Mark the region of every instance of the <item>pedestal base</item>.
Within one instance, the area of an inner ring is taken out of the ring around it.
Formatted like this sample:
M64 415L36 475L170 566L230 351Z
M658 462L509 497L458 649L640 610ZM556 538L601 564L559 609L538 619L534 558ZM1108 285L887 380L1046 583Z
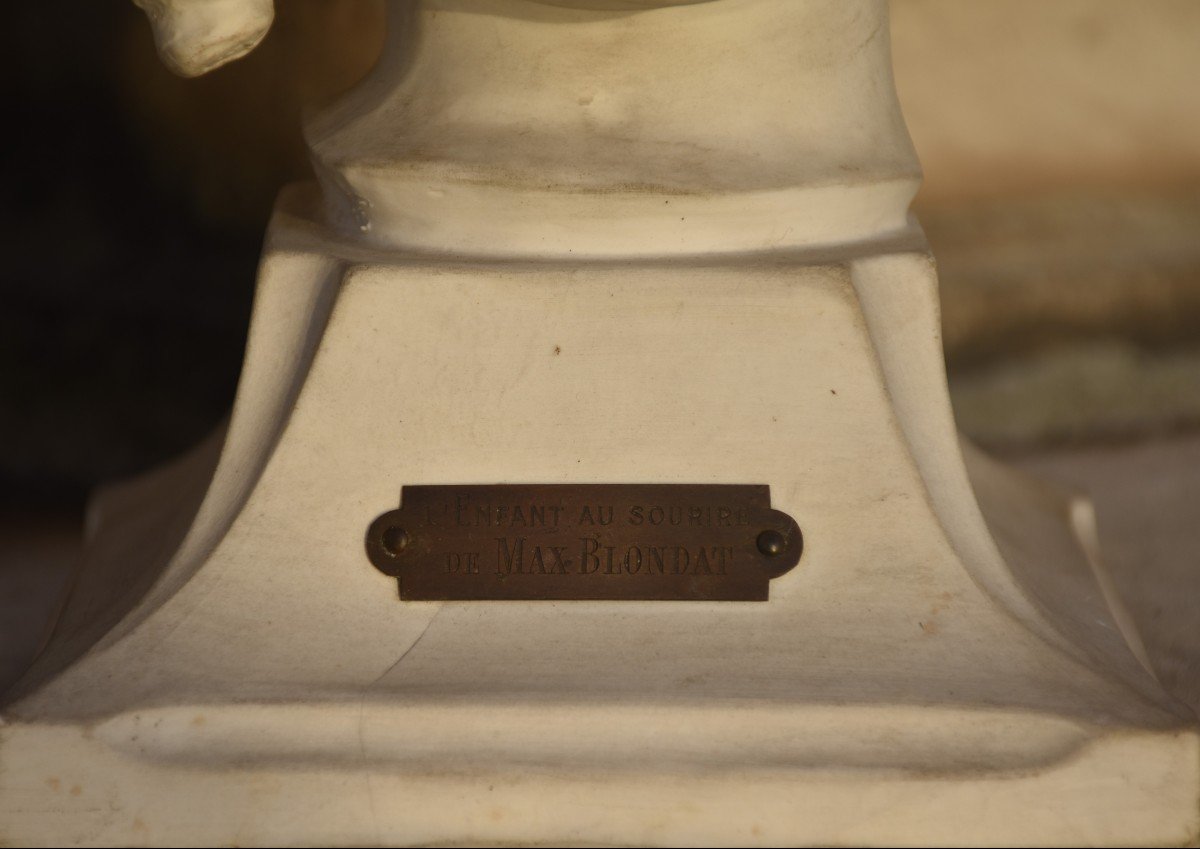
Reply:
M5 759L21 771L4 779L5 838L19 845L665 845L1180 845L1194 838L1196 740L1193 734L1103 729L1050 716L1000 711L888 706L797 707L748 703L647 705L581 703L565 693L560 704L465 703L191 706L128 714L96 726L18 726L5 737Z
M833 252L696 260L530 264L373 255L327 239L291 194L272 228L240 395L226 438L193 458L99 502L91 553L52 642L8 706L0 751L0 838L13 843L1003 843L1179 843L1196 835L1200 746L1189 713L1159 691L1097 565L1085 506L969 453L970 479L956 440L941 367L934 274L919 235ZM401 485L504 482L763 483L806 533L800 566L773 582L768 603L592 602L403 603L361 549L367 523L395 503Z

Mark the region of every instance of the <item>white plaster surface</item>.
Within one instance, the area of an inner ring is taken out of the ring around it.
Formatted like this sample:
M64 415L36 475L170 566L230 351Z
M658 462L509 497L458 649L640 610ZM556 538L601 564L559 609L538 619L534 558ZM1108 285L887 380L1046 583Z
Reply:
M267 33L274 18L273 0L134 0L146 13L150 21L159 55L168 66L183 76L199 76L244 55L255 47Z
M881 370L867 312L885 328L934 328L936 284L917 233L859 259L856 251L776 255L751 265L725 260L572 264L458 261L380 255L319 239L294 194L273 228L250 348L293 348L297 357L249 368L209 499L149 593L79 661L67 663L90 619L129 599L74 595L54 643L5 715L0 795L9 842L525 842L884 842L1185 840L1195 825L1198 750L1189 712L1166 697L1129 649L1068 520L1067 501L982 460L970 460L988 517L938 506L930 487L964 475L954 444L932 453L919 444L948 414L943 378L922 389L926 366ZM796 517L807 535L802 565L774 583L769 603L402 603L361 551L365 524L396 502L400 484L517 481L768 482L774 505ZM98 527L87 569L100 587L133 563L127 536ZM140 501L168 505L183 470L141 486ZM283 418L277 443L238 454L238 446ZM36 803L54 782L80 792L55 795L52 828ZM903 299L873 295L882 271ZM272 399L302 382L288 415ZM333 300L318 343L315 320Z
M1182 843L1197 835L1200 747L1192 713L1163 692L1099 562L1087 504L959 448L942 371L934 264L906 209L918 173L890 85L883 3L728 0L633 13L471 0L421 1L411 66L392 67L310 131L328 195L352 199L330 223L313 191L285 193L267 242L242 383L228 431L179 462L96 500L86 557L51 642L18 687L0 728L0 841L14 844L833 843ZM805 556L763 603L567 602L403 603L362 551L365 528L407 485L510 482L761 483L805 531ZM576 87L591 75L619 97L596 117ZM573 70L552 34L577 47L591 39L618 48L623 65L593 47ZM667 20L694 25L693 37L668 41ZM422 132L447 161L420 158ZM626 192L621 173L660 180ZM442 54L476 47L477 67ZM664 210L687 195L682 227ZM762 229L782 209L793 231ZM701 130L712 144L695 156L690 144ZM562 202L547 201L538 173Z
M493 256L619 257L776 249L854 241L903 230L920 173L891 82L886 5L872 0L719 0L631 12L506 0L392 0L388 42L373 74L306 128L335 224L379 246Z

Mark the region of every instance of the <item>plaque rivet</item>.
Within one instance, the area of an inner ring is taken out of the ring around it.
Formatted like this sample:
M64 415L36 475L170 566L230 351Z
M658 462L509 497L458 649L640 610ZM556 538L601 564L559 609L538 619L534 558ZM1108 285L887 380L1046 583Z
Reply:
M410 541L407 532L402 528L398 526L392 526L383 531L381 542L384 550L390 557L396 557L406 548Z
M757 538L756 544L760 553L770 557L774 557L784 553L787 547L787 541L783 534L776 530L769 529L760 533Z

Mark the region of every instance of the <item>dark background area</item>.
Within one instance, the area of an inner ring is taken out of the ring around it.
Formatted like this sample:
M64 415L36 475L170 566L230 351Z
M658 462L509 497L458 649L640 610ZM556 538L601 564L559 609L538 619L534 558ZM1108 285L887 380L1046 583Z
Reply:
M270 34L250 56L197 79L179 79L157 57L148 21L129 0L91 0L67 6L11 4L0 40L4 98L10 117L0 168L3 264L0 274L0 509L8 513L78 511L95 485L140 472L198 442L227 415L237 382L249 322L257 260L274 199L282 185L310 174L300 131L302 110L318 106L350 86L374 63L383 34L380 0L289 0L280 4Z
M149 31L132 5L122 0L91 0L48 14L44 4L11 4L2 37L4 100L10 117L0 173L6 201L0 206L0 248L5 258L0 284L0 506L10 508L77 507L97 482L138 472L196 442L224 416L236 384L250 310L256 261L268 209L251 210L238 225L217 222L198 211L183 181L157 165L136 132L120 92L122 47L134 26ZM214 157L209 168L219 172L222 163Z

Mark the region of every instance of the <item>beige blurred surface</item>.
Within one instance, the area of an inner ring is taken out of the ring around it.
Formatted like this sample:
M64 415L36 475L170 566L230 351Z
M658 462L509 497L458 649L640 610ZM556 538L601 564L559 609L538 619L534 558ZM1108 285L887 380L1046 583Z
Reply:
M1139 628L1156 671L1164 686L1200 714L1200 447L1200 436L1192 435L1117 447L1113 446L1039 453L1019 460L1018 465L1033 474L1091 496L1096 507L1102 555Z
M896 84L927 179L915 206L939 261L945 341L960 426L985 445L1006 451L1191 430L1200 427L1200 86L1200 4L1186 0L972 0L892 0Z
M1194 84L1200 69L1200 4L1186 0L893 0L893 45L898 88L911 131L926 167L925 204L1093 187L1160 187L1171 190L1200 183L1200 88Z
M923 203L932 204L985 197L1007 197L1087 186L1175 188L1200 183L1200 89L1194 84L1200 67L1197 37L1200 32L1200 6L1190 0L972 0L893 0L893 43L898 88L914 140L927 166Z

